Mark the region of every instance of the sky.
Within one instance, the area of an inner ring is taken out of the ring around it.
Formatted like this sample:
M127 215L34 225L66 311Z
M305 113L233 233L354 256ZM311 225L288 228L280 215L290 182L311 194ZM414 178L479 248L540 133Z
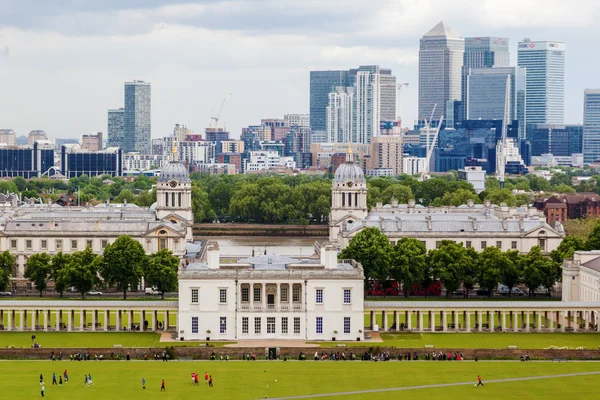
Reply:
M167 0L0 0L0 128L13 128L18 135L27 135L30 130L43 129L52 137L76 137L85 133L107 130L107 109L123 107L123 82L138 79L152 83L152 137L171 135L175 123L181 123L200 133L209 125L213 109L218 110L224 98L229 97L223 108L220 122L238 138L242 127L260 123L260 118L282 118L285 113L309 113L309 70L347 69L370 64L391 68L398 81L410 83L401 90L398 100L398 114L409 127L417 116L418 58L419 38L442 20L463 36L501 36L510 38L511 64L515 66L517 41L525 37L535 40L565 41L566 47L565 123L581 123L583 116L583 92L585 88L600 88L600 53L597 39L600 35L600 2L592 0L209 0L202 1Z

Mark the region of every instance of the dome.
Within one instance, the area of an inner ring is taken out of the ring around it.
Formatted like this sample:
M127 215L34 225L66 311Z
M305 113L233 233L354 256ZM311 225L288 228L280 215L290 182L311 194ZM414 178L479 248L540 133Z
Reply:
M356 163L347 161L340 165L339 165L335 173L334 182L342 183L348 181L355 181L359 180L363 181L365 179L363 171Z
M183 164L176 162L169 162L161 171L158 182L167 182L173 180L183 183L190 182L189 174L186 168Z

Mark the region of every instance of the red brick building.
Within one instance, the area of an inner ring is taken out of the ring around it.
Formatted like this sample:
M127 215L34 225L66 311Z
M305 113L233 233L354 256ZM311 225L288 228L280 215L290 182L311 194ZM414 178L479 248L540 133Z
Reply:
M565 221L568 219L575 219L600 216L600 195L593 193L578 193L576 194L563 194L556 196L544 196L539 198L533 205L538 209L543 210L548 223L552 225L557 221Z

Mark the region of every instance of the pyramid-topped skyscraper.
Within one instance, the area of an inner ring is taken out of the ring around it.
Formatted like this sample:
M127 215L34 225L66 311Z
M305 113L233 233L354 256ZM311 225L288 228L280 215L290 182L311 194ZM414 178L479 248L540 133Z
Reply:
M435 103L437 106L432 120L439 120L441 115L445 114L448 100L461 100L461 71L464 49L464 39L448 25L441 21L423 36L420 41L419 62L419 105L418 116L419 120L429 119Z

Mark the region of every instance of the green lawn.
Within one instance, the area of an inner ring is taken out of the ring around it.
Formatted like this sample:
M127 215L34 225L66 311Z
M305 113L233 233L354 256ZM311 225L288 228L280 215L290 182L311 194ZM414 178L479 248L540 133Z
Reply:
M349 346L372 346L406 348L422 348L426 345L433 345L437 348L464 348L499 349L514 345L521 349L543 349L551 346L572 348L583 347L590 349L600 349L600 334L595 333L467 333L381 333L383 342L342 342ZM321 346L326 347L335 346L339 342L320 342Z
M111 348L116 344L120 344L124 347L154 347L177 346L198 346L201 342L184 341L174 342L166 342L160 343L160 334L156 333L146 332L141 333L137 332L94 332L96 333L82 332L0 332L0 348L4 348L8 346L25 347L30 347L32 342L31 338L32 334L36 336L36 342L40 344L44 348ZM219 347L232 342L224 342L210 341L211 346Z
M364 393L348 396L335 396L330 399L357 399L376 400L394 398L427 399L504 399L508 398L531 399L555 399L560 398L597 399L600 382L597 375L496 383L488 382L496 379L541 376L583 372L600 372L600 363L586 362L559 363L543 362L387 362L341 362L255 361L206 362L104 361L96 362L4 361L0 363L2 370L2 399L19 399L40 397L39 374L43 374L46 385L46 396L50 398L82 398L89 399L128 398L141 395L145 399L178 399L187 398L248 400L281 397L448 383L475 382L478 373L486 383L485 387L476 388L470 384L452 387L414 389L402 392ZM190 372L207 373L213 375L214 387L210 388L202 382L197 388L191 384ZM52 373L61 374L66 367L71 381L61 387L51 385ZM94 386L85 388L84 382L84 374L92 374ZM166 383L166 393L160 393L160 382L164 378ZM146 379L147 390L141 388L142 376Z

